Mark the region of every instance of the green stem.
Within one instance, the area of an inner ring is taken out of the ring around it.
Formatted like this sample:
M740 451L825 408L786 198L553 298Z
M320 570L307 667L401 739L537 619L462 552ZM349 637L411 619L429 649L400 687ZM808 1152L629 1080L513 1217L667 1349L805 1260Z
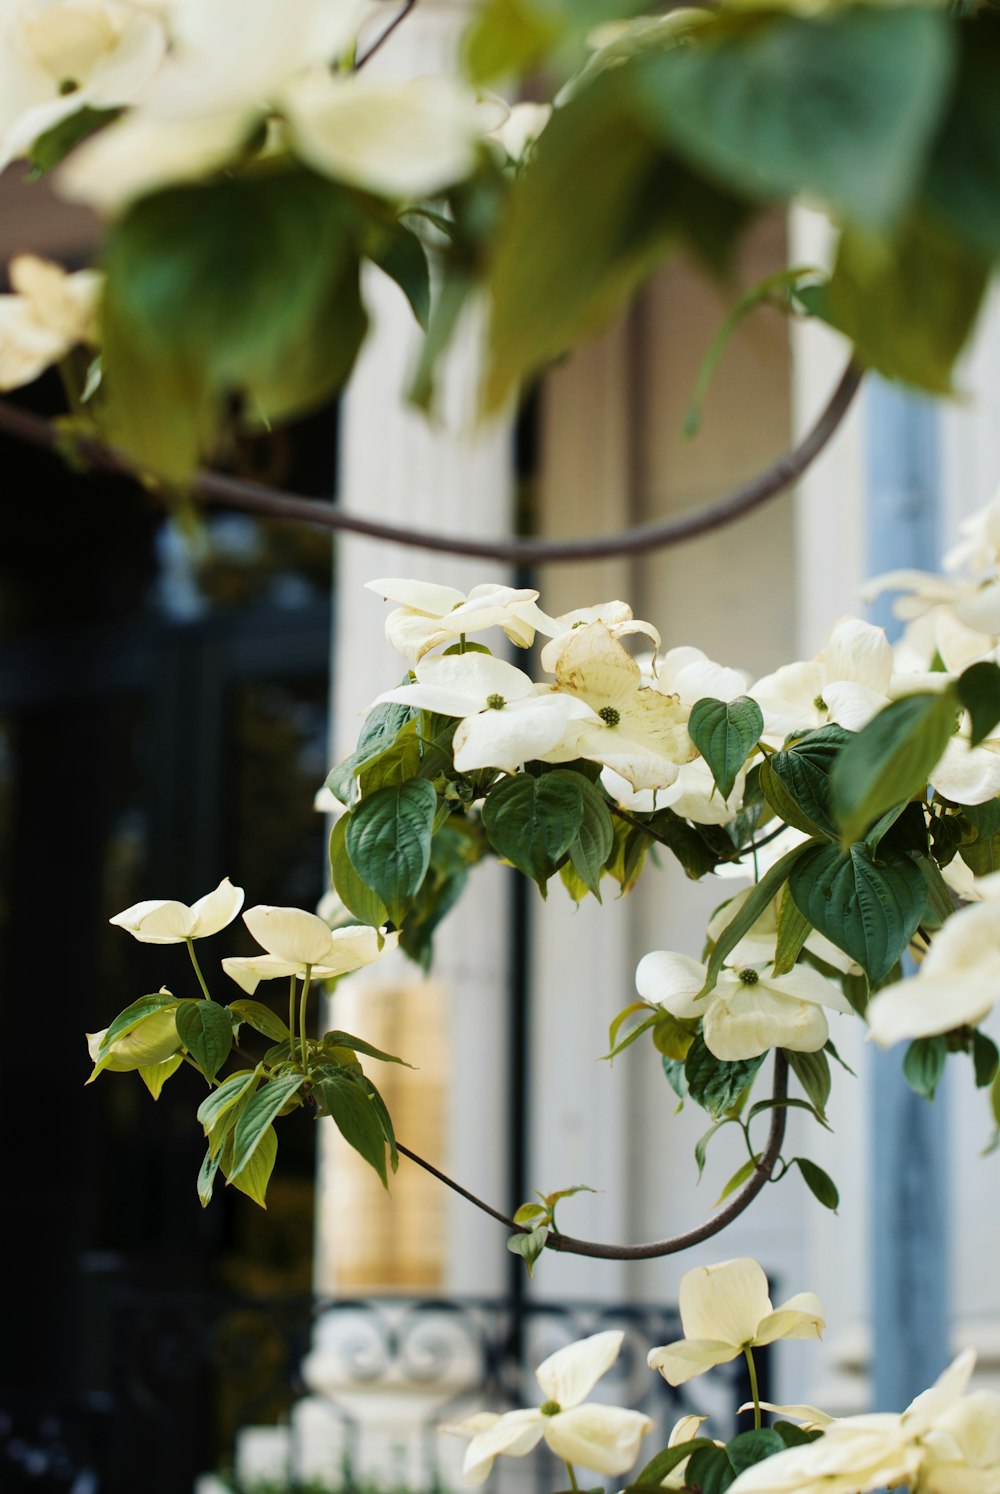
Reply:
M303 1072L308 1072L307 1063L306 1016L306 1006L311 984L311 965L307 964L300 1003L299 1033L300 1037L301 1064Z
M290 978L288 1027L290 1036L289 1043L289 1057L292 1058L294 1051L296 1003L296 978L293 974Z
M754 1407L754 1429L758 1431L761 1427L761 1415L759 1391L754 1359L751 1347L746 1344L744 1351L749 1373Z
M186 938L186 943L191 961L198 980L204 995L205 999L211 1002L212 998L201 970L195 950L192 938Z
M573 1465L567 1460L565 1464L570 1483L571 1489L575 1491L579 1490L577 1479Z

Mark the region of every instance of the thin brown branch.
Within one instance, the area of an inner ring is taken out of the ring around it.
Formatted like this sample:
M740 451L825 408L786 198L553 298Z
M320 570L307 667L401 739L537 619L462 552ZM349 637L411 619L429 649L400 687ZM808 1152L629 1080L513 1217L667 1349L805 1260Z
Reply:
M548 1236L546 1248L553 1251L601 1259L632 1260L655 1258L682 1252L718 1234L743 1213L769 1180L780 1154L786 1126L787 1108L779 1103L774 1107L767 1145L751 1178L732 1198L724 1208L700 1225L684 1233L658 1241L621 1246L577 1238L553 1231ZM402 1144L397 1143L400 1152L484 1212L513 1230L524 1232L514 1220L495 1209ZM788 1065L784 1051L775 1050L772 1099L779 1102L787 1099Z
M192 478L192 491L211 504L425 550L491 560L515 566L583 562L651 551L681 544L741 519L792 485L807 470L839 428L857 392L863 374L849 364L824 410L801 442L734 491L691 512L615 533L572 540L484 539L427 532L371 520L327 504L223 474L203 472ZM58 449L63 439L57 425L0 400L0 431L47 449ZM75 455L98 470L139 478L139 472L123 455L94 441L79 441L72 448Z
M416 6L418 0L405 0L400 9L389 24L382 31L371 45L354 61L354 72L360 71L383 46L406 17Z

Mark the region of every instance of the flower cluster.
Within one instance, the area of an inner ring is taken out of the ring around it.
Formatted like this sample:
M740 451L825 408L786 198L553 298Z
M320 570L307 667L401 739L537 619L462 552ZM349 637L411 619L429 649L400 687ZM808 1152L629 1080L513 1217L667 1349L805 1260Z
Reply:
M750 1258L693 1269L682 1278L679 1297L685 1339L649 1352L649 1364L675 1386L742 1354L747 1357L754 1389L754 1430L740 1433L727 1445L700 1434L701 1416L685 1416L672 1431L667 1445L631 1483L641 1486L730 1488L734 1494L860 1494L901 1485L924 1494L991 1494L1000 1484L1000 1395L968 1389L976 1355L967 1350L901 1414L877 1413L836 1419L811 1406L774 1406L757 1399L753 1349L783 1339L819 1338L825 1323L818 1298L805 1292L773 1310L763 1269ZM545 1400L540 1407L502 1414L480 1413L447 1430L471 1437L462 1470L467 1484L482 1484L498 1455L524 1456L542 1441L567 1464L575 1488L575 1465L602 1474L624 1474L635 1464L642 1439L653 1429L648 1418L623 1408L583 1402L616 1359L625 1335L609 1330L565 1347L546 1359L536 1373ZM761 1411L774 1411L782 1418L771 1428L762 1428Z

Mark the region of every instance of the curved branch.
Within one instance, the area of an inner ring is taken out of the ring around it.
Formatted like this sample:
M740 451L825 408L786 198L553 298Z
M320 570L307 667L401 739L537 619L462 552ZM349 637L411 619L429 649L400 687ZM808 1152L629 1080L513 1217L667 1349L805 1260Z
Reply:
M690 512L620 532L574 540L486 539L425 532L369 519L301 496L221 474L202 471L192 479L192 491L207 501L236 510L308 524L414 548L496 561L516 566L592 561L671 547L709 533L742 518L788 488L809 468L840 426L860 385L862 372L849 363L825 409L802 441L733 492ZM46 449L57 449L63 440L57 424L0 400L0 431ZM92 440L75 443L73 451L99 470L139 478L139 470L121 454Z
M786 1125L787 1107L777 1102L773 1110L768 1142L753 1175L722 1210L700 1225L682 1234L659 1241L621 1246L586 1240L551 1231L546 1242L546 1249L587 1257L615 1260L634 1260L656 1258L684 1251L718 1234L744 1212L770 1179L782 1147ZM526 1232L520 1225L476 1196L401 1143L397 1143L398 1151L477 1207L515 1232ZM779 1102L787 1098L788 1062L783 1050L775 1050L772 1101Z
M354 61L354 72L360 71L383 46L415 7L418 0L405 0L400 9L394 17L366 50Z

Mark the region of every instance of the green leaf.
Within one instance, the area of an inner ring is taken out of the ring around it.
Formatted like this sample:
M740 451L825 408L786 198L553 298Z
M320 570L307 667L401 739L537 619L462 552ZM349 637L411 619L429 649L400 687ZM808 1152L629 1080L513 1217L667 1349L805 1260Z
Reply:
M347 849L346 840L349 817L343 816L334 823L330 838L330 855L331 879L335 890L347 909L359 922L375 928L381 928L389 919L389 913L385 904L356 871Z
M686 241L708 264L722 265L750 210L731 194L706 183L659 147L637 109L633 63L607 71L556 110L512 188L509 210L496 240L491 272L492 310L489 365L484 400L488 412L500 408L517 382L529 376L582 339L595 335L670 253Z
M525 1261L530 1278L533 1274L534 1266L545 1247L549 1232L548 1226L540 1225L529 1231L522 1231L507 1238L507 1250L521 1256Z
M797 1164L804 1180L812 1193L823 1206L836 1213L839 1206L839 1192L833 1181L823 1169L807 1158L796 1157L792 1159L789 1165Z
M950 108L932 151L924 187L927 213L972 253L990 259L1000 254L1000 204L995 187L1000 173L1000 95L995 87L1000 69L1000 27L995 16L983 10L964 20L958 29L962 50L959 76L952 91Z
M720 933L708 959L706 981L699 995L707 995L714 987L719 973L728 955L763 914L776 894L784 884L801 856L815 847L812 842L794 848L773 865L753 889L736 915Z
M748 697L740 697L729 702L703 698L692 707L688 724L688 732L711 770L715 784L724 801L731 795L738 774L758 741L764 726L762 713L758 704Z
M191 1056L195 1059L207 1079L211 1082L231 1051L233 1031L228 1008L206 1000L180 1002L175 1015L178 1035Z
M273 166L270 170L218 176L208 182L172 188L137 200L109 230L104 257L107 280L102 317L107 399L101 410L102 435L145 468L171 479L184 480L213 442L217 425L234 399L240 399L245 416L256 425L289 417L326 401L345 382L368 326L359 290L359 242L365 228L356 199L332 183L301 168Z
M831 1090L831 1077L828 1060L823 1050L817 1052L803 1053L788 1051L787 1056L790 1066L801 1084L804 1092L821 1118L825 1118L826 1106Z
M413 778L429 776L422 772L422 753L417 731L417 721L413 720L402 727L394 743L359 769L358 778L362 800L383 788L402 784Z
M253 1070L245 1070L231 1075L207 1096L198 1107L196 1118L202 1126L206 1135L210 1136L222 1116L236 1105L239 1100L254 1090L263 1070L259 1067Z
M780 752L772 754L760 767L760 784L765 797L783 820L808 834L836 839L838 834L831 807L831 778L838 760L853 735L839 726L831 725L807 734Z
M586 810L581 785L586 782L579 775L556 771L536 779L529 775L508 776L493 787L483 804L482 819L494 851L536 882L544 893L545 883L575 840L583 824Z
M278 1043L287 1042L290 1036L288 1028L283 1020L264 1004L255 1000L241 999L231 1003L228 1009L240 1022L245 1022L258 1032Z
M223 1151L221 1162L223 1172L227 1174L227 1180L261 1207L266 1209L266 1189L275 1164L277 1149L277 1135L270 1124L261 1134L251 1154L237 1172L232 1170L228 1152L230 1145L235 1151L235 1140L231 1135L227 1140L227 1148Z
M750 1084L764 1061L764 1054L754 1058L729 1062L718 1059L709 1051L702 1037L698 1035L690 1048L684 1067L688 1090L693 1100L714 1117L722 1116L733 1107Z
M648 60L637 90L649 122L698 169L739 193L765 200L807 193L828 202L838 215L870 227L886 227L900 216L913 193L930 136L944 107L952 69L951 35L944 15L927 9L854 6L808 17L784 13L729 17L699 29L696 45L673 49Z
M933 228L925 219L914 218L891 244L873 244L869 237L846 231L842 236L832 277L826 285L798 292L798 300L807 309L853 341L856 360L885 376L937 394L953 393L952 369L974 326L989 279L989 264L969 255L952 237Z
M600 875L613 849L614 838L611 814L601 793L584 778L573 774L583 800L583 818L576 835L569 847L570 862L577 875L600 901Z
M177 1070L184 1061L182 1054L177 1054L153 1065L140 1066L137 1072L149 1091L154 1101L158 1099L164 1084Z
M660 1452L645 1466L625 1492L629 1494L631 1490L639 1488L646 1489L662 1485L667 1475L696 1450L716 1446L712 1438L697 1437Z
M972 729L970 744L974 748L989 735L1000 720L1000 667L992 661L980 661L963 671L956 682L955 687L961 704L970 713Z
M654 1020L652 1028L652 1040L657 1051L665 1057L681 1061L686 1059L695 1035L692 1024L683 1022L668 1012L662 1011Z
M699 1449L692 1454L684 1474L686 1486L696 1489L702 1494L725 1494L737 1477L737 1473L730 1460L725 1447L713 1446Z
M760 1160L760 1154L755 1154L746 1160L728 1180L714 1203L713 1208L717 1207L727 1198L750 1179L756 1170Z
M350 798L353 779L362 766L376 758L393 745L400 731L413 717L412 709L404 704L389 702L374 706L367 714L354 752L331 771L326 780L326 785L339 800L346 804ZM408 674L403 680L409 681Z
M939 1034L931 1037L919 1038L909 1044L903 1058L902 1070L904 1078L911 1089L922 1097L933 1100L938 1085L943 1075L948 1051L946 1039Z
M276 1116L297 1093L306 1078L302 1073L287 1073L261 1083L243 1108L232 1133L232 1159L228 1166L224 1161L224 1169L230 1182L235 1182L251 1160Z
M586 38L594 28L612 19L629 16L643 9L642 0L488 0L477 9L465 39L465 60L472 82L481 85L524 72L550 61L552 52L564 49L582 50Z
M151 1014L167 1007L173 1007L178 1004L177 999L168 991L161 991L140 997L115 1018L107 1029L99 1051L102 1057L106 1054L114 1042L130 1033Z
M977 1029L972 1034L972 1053L976 1087L985 1088L992 1083L1000 1067L1000 1051L995 1043L988 1036Z
M381 1117L368 1092L346 1073L325 1078L319 1086L324 1108L344 1138L377 1173L384 1187L388 1189L386 1158L386 1137Z
M355 1052L362 1053L379 1061L392 1063L412 1068L413 1066L402 1059L383 1051L363 1040L345 1032L336 1030L325 1033L323 1039L323 1045L338 1048L345 1048Z
M694 827L668 808L654 812L646 822L652 835L674 855L690 880L700 880L714 869L723 858L702 832L712 827Z
M730 1461L738 1474L769 1457L784 1451L786 1445L780 1434L771 1428L759 1428L744 1432L731 1439L726 1448Z
M45 131L37 137L29 152L32 180L46 175L62 162L75 147L95 132L116 119L121 112L119 109L96 109L85 106Z
M818 1430L807 1430L793 1423L779 1420L772 1424L771 1430L778 1434L785 1447L796 1447L806 1445L822 1436L822 1432Z
M197 1190L199 1199L203 1207L207 1207L211 1200L213 1193L215 1179L218 1173L221 1161L221 1151L213 1152L210 1147L206 1152L199 1171L197 1182Z
M420 327L426 332L430 314L430 278L427 253L418 235L398 220L392 220L380 226L373 239L367 246L369 256L375 264L399 286L406 298Z
M113 1049L104 1043L87 1083L92 1083L102 1071L110 1066L120 1071L138 1069L160 1063L174 1054L179 1046L175 1015L178 1004L172 997L167 1005L149 1011L131 1025L129 1033L117 1038Z
M437 796L429 781L416 779L396 786L383 788L363 800L347 815L346 849L356 872L384 904L392 921L401 925L407 908L421 885L429 864Z
M927 886L919 869L908 857L888 851L876 862L863 843L856 843L845 853L835 846L813 847L800 857L791 872L788 885L798 908L817 930L861 965L873 985L878 985L900 959L920 921L927 902Z
M694 1148L694 1155L696 1163L699 1182L703 1174L706 1163L708 1145L716 1133L727 1125L734 1123L731 1117L725 1117L715 1122L697 1141Z
M786 884L781 896L778 915L777 936L773 972L775 976L789 973L793 968L812 929L810 923L799 911Z
M682 1107L688 1093L684 1063L664 1056L661 1061L664 1074L667 1080L680 1102L677 1108L678 1112Z

